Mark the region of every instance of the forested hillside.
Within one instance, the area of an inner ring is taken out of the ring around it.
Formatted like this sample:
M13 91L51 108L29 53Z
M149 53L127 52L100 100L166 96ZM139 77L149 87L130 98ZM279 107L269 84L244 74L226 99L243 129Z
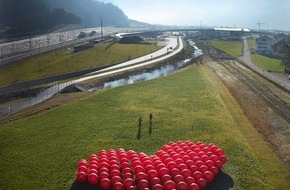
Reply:
M66 11L70 12L78 16L82 19L82 25L89 27L92 26L100 26L100 21L102 16L104 26L128 26L129 24L129 20L127 16L123 13L123 11L116 6L110 3L105 3L93 0L43 0L43 2L44 2L52 8L62 8Z
M5 34L22 34L46 32L58 26L73 24L80 24L84 27L96 27L101 25L101 18L102 18L104 26L129 26L130 21L123 11L113 4L100 2L93 0L0 0L0 33L5 27Z

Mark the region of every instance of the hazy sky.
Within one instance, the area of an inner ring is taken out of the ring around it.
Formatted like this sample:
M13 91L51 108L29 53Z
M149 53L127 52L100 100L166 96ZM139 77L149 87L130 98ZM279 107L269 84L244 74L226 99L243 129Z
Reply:
M110 2L120 7L129 18L132 19L145 22L152 24L177 25L188 25L192 26L195 25L199 26L202 19L203 25L216 26L234 26L255 29L259 28L256 23L260 21L267 24L261 25L261 29L275 29L290 30L290 0L100 0L104 2Z

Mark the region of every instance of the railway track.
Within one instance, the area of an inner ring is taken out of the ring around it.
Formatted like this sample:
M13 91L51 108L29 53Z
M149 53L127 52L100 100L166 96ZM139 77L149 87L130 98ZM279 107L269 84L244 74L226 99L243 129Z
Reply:
M222 60L218 62L231 73L234 75L241 81L245 84L255 93L259 95L267 104L270 107L279 115L283 118L289 123L290 123L290 105L278 96L273 90L269 88L270 82L263 78L259 76L258 75L247 68L240 65L240 63L236 62L230 62L226 63L226 62ZM269 85L266 84L268 83Z

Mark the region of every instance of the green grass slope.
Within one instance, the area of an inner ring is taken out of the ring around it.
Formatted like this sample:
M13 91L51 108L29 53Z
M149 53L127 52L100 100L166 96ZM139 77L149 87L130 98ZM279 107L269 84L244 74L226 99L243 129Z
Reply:
M157 50L161 48L161 47L155 45L141 44L121 44L117 43L111 46L107 43L93 47L93 48L77 53L71 54L66 48L38 55L32 57L0 68L0 86L7 85L11 83L29 80L66 73L78 71L90 68L112 64L126 61L148 54Z
M214 47L225 52L226 53L234 57L238 57L242 55L242 42L240 41L223 41L217 40L213 40L209 43Z
M74 181L77 162L102 149L116 149L121 147L127 150L131 149L140 152L144 152L149 155L153 154L169 141L188 140L195 142L200 140L206 143L215 143L224 150L229 162L224 166L223 170L234 184L233 189L248 190L252 189L259 190L289 189L290 183L290 171L281 163L277 157L247 120L242 111L225 87L207 67L199 66L193 66L187 69L178 72L170 76L151 81L98 92L83 100L56 108L31 117L6 124L0 127L0 189L36 189L69 189ZM138 121L139 116L144 117L141 140L136 140ZM153 132L151 136L148 135L148 118L151 111L153 115ZM224 184L226 189L231 188Z
M282 66L281 61L280 59L271 58L257 54L252 54L251 57L252 60L257 66L266 71L273 72L282 72L284 71L284 67Z

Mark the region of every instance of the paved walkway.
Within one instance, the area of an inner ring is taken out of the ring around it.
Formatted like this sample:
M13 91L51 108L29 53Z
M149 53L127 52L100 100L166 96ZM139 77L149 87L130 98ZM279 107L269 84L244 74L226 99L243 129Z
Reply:
M99 71L91 73L78 79L62 83L59 83L41 91L37 96L29 99L20 103L8 106L0 106L0 115L8 114L10 113L19 111L26 108L37 104L47 100L59 93L69 86L78 83L85 81L118 73L152 64L157 62L162 61L177 54L183 49L183 45L181 37L171 37L167 39L169 44L160 50L139 58L108 68L101 70L101 74ZM168 52L168 49L174 49L170 52ZM151 60L148 61L149 57Z
M265 77L277 84L285 89L289 92L290 92L290 81L287 77L287 76L275 73L265 71L258 67L252 62L251 58L251 54L249 49L248 44L246 39L244 39L243 42L243 56L239 57L238 60L242 62L252 69L253 70Z

